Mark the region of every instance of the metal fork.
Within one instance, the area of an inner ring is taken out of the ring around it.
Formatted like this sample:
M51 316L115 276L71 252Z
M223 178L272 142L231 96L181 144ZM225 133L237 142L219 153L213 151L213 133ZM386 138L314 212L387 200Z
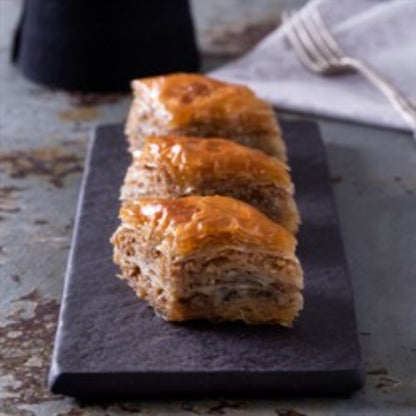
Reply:
M303 65L313 72L324 74L331 74L354 70L359 72L363 75L384 94L396 110L407 122L411 127L416 139L416 109L406 97L388 81L384 78L366 63L353 57L349 56L343 52L323 21L317 9L314 9L295 14L291 12L284 12L282 16L285 23L284 29L287 37L292 45L297 56Z

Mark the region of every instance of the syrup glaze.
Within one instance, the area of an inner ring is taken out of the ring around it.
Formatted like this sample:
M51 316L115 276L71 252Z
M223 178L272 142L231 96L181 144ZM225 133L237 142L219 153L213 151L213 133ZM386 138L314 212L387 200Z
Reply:
M170 124L171 128L181 127L190 124L199 124L203 125L214 124L222 125L227 124L232 124L236 134L240 128L241 133L271 131L279 133L271 107L264 101L256 97L254 93L247 87L240 85L226 83L198 74L177 73L170 75L139 79L132 82L133 89L143 93L143 87L147 88L148 94L158 98L170 115Z
M200 183L204 181L227 179L231 177L253 179L256 183L263 182L274 182L291 192L293 186L290 178L288 165L259 151L225 139L215 138L180 137L166 136L158 137L154 136L146 139L142 152L135 157L135 161L145 166L166 170L178 185L182 187Z
M249 205L232 198L221 196L191 196L177 199L143 198L126 202L120 210L120 217L125 224L139 230L143 227L147 227L147 231L155 240L167 243L176 255L182 255L191 254L199 249L203 249L227 247L237 247L241 250L252 250L259 249L265 252L278 253L284 257L293 259L297 241L292 234Z

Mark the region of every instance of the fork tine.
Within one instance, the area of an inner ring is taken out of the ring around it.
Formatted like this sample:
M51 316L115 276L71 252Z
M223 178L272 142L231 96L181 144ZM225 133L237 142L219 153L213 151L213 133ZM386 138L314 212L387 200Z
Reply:
M330 63L329 59L327 58L325 54L322 50L320 43L316 40L307 23L307 19L305 19L302 13L298 13L293 19L293 28L305 50L315 61L320 67L320 71L325 71Z
M308 49L305 44L297 29L297 27L294 22L293 13L288 12L284 11L282 14L283 21L286 23L284 28L287 36L297 56L302 63L308 68L312 71L317 72L322 72L324 68L321 63L316 61L315 57L308 53Z
M303 24L309 35L316 47L320 52L322 56L329 64L340 59L341 56L335 52L333 50L327 43L326 37L322 35L320 23L315 20L316 16L309 11L305 11L302 17ZM316 11L316 9L313 10Z
M339 60L344 54L337 42L329 30L322 18L316 6L310 13L312 23L313 23L316 28L316 30L323 42L327 47Z

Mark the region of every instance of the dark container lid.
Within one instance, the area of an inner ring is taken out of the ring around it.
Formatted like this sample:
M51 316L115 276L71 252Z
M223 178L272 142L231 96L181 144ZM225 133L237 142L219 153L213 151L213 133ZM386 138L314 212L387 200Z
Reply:
M50 87L89 92L123 91L128 89L130 80L134 78L178 71L197 71L199 62L189 4L187 0L36 0L25 1L22 15L16 33L13 51L13 59L27 78Z

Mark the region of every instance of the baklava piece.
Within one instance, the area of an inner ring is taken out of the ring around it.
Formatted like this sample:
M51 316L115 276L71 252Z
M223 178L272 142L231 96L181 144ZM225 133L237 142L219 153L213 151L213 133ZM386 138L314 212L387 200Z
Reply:
M133 80L132 85L134 96L134 100L130 110L126 126L126 131L132 151L142 148L144 137L151 135L170 135L208 137L223 137L247 146L259 149L266 153L286 161L286 150L276 118L272 108L264 101L256 97L252 91L244 86L229 84L196 74L179 74Z
M154 137L147 138L142 151L133 158L133 162L128 170L121 193L121 200L134 199L145 196L151 197L172 198L193 195L221 195L233 197L250 204L292 232L298 231L299 215L293 196L293 186L286 164L257 150L223 139L215 138L207 139L184 137Z
M120 266L122 279L126 280L139 297L147 301L161 317L169 321L181 321L193 319L207 319L215 322L241 320L249 324L279 324L290 327L302 308L303 300L301 292L303 285L302 269L295 254L296 240L292 234L249 205L232 198L220 196L191 196L177 199L140 198L135 201L128 201L121 208L120 215L122 222L111 240L114 246L114 262Z

